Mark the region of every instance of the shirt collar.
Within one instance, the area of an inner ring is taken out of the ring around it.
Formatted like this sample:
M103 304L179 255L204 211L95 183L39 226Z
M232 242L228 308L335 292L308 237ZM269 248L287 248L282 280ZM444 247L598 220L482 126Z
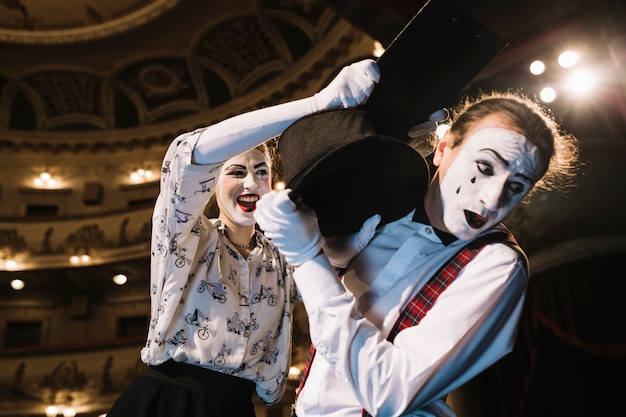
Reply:
M446 246L459 239L455 236L434 227L433 227L426 213L424 205L425 191L425 189L418 197L418 201L420 202L415 209L412 221L428 225L432 227L435 233L439 238L445 246ZM432 154L425 157L426 161L430 164L430 172L434 172L436 168L432 164Z

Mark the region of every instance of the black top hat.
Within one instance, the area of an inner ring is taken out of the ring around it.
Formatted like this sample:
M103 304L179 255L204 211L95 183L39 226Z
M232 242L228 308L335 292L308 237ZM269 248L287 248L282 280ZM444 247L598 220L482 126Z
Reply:
M292 190L290 197L293 201L301 201L316 212L321 232L324 236L335 236L357 232L365 220L375 214L381 214L381 225L393 221L407 214L419 203L418 196L423 194L429 179L428 165L420 154L404 142L391 137L379 135L374 131L367 112L359 108L328 110L308 115L294 122L282 135L278 143L278 151L282 160L286 186Z

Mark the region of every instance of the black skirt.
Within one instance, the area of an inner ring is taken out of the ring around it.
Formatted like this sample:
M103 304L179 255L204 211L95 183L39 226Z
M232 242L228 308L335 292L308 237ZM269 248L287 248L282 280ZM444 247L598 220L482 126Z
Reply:
M107 417L215 417L221 416L254 417L255 413L252 398L255 386L254 382L196 366L170 360L161 365L151 366L121 394L107 414Z

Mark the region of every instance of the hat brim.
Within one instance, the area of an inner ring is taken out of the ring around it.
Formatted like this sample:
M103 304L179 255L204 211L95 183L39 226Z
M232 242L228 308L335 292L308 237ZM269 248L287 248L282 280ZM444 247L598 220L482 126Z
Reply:
M385 224L403 217L415 208L423 196L429 180L428 164L420 154L404 142L386 136L372 135L337 148L303 170L285 185L293 191L290 195L294 201L301 201L316 212L321 232L324 236L338 236L357 232L365 221L376 213L381 215L381 224Z

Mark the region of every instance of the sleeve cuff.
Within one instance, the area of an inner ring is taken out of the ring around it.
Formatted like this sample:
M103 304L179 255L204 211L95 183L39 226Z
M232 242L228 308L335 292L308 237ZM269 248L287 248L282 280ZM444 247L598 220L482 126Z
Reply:
M312 259L304 263L295 270L294 275L294 279L307 309L314 309L319 307L332 298L344 294L345 290L334 268L332 267L325 254L321 253Z

